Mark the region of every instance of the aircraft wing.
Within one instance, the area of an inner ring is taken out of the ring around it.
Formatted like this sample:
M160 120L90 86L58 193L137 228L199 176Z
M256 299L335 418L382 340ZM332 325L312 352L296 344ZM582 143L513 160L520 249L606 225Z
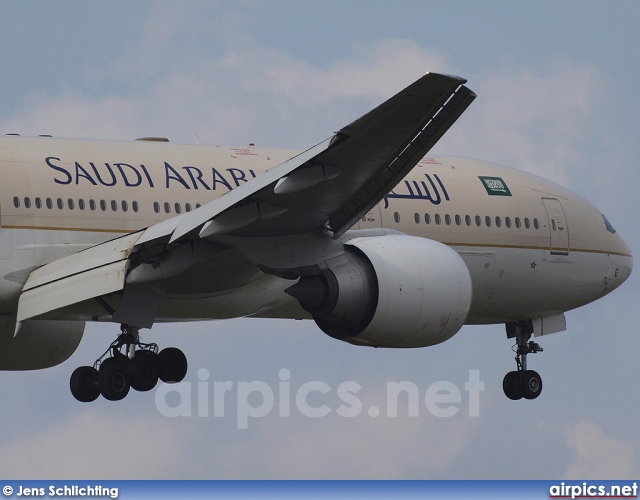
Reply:
M215 240L222 236L249 237L281 237L306 233L323 229L337 239L375 205L414 167L473 101L475 94L464 86L465 80L458 77L429 73L382 104L337 132L334 136L293 158L195 210L172 218L135 233L99 245L46 265L32 272L23 289L18 306L18 323L31 318L87 318L96 308L113 315L113 321L127 318L130 311L146 307L149 317L139 327L147 326L166 291L166 286L143 287L140 282L158 281L180 274L196 263L206 266L214 256L239 266L251 266L231 249Z
M172 241L213 221L205 231L226 231L241 236L270 236L301 233L327 226L337 238L374 206L405 176L442 136L475 98L475 94L462 85L467 81L458 77L429 73L373 110L340 130L330 139L261 176L261 184L246 184L208 205L185 216L173 232ZM252 204L257 208L252 212L255 219L227 216L233 223L222 220L220 212ZM266 217L261 215L260 205L266 206ZM242 222L246 224L241 227L232 227Z

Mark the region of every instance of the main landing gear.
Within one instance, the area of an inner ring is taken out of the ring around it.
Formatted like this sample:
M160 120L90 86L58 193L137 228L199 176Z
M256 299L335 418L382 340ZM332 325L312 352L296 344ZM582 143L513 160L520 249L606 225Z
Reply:
M507 332L508 338L516 337L516 345L513 347L516 354L515 360L517 365L517 370L508 372L503 379L503 390L506 396L511 400L528 399L534 399L538 397L542 390L542 381L540 376L536 371L527 369L527 354L531 354L544 351L535 341L529 341L532 333L532 328L530 322L524 322L520 323L507 325Z
M187 361L183 352L176 348L166 348L159 352L157 344L140 343L138 328L121 325L121 333L100 358L91 366L81 366L72 373L70 380L70 388L73 395L79 402L92 402L101 394L107 400L115 401L123 399L131 388L138 391L149 391L155 387L159 379L166 383L176 383L182 381L187 371Z

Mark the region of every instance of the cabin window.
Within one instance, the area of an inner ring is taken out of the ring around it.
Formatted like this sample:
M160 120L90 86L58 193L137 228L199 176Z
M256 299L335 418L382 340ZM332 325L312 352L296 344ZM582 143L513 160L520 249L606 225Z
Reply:
M495 223L498 228L502 226L502 221L500 217L498 216L496 216L495 219Z
M175 203L175 212L178 214L180 214L182 210L181 207L182 206L178 203Z
M477 227L480 227L482 225L481 218L479 215L476 215L475 218L475 222Z
M192 209L191 204L186 202L185 207L186 212L190 212ZM366 222L366 216L363 216L363 222Z
M430 214L426 213L425 213L424 217L426 225L431 223L431 218Z
M52 209L53 207L53 203L51 198L47 198L46 201L46 205L48 209Z
M416 213L414 215L414 219L417 224L420 223L420 214Z
M438 225L442 224L441 223L441 218L440 214L436 214L435 217L435 223Z
M154 211L155 213L159 213L160 211L160 204L158 202L154 202L153 207L154 207Z
M535 229L539 229L539 222L537 218L534 218L533 223L534 223L534 227Z
M201 206L201 204L199 203L196 204L196 209L200 208Z
M445 221L446 225L451 225L451 216L448 214L446 214L445 217Z
M519 217L516 217L515 220L515 224L516 228L520 228L521 226L521 221Z
M38 197L36 197L35 200L35 205L37 209L41 209L42 207L42 202L40 198Z
M74 208L74 200L70 198L67 201L69 210L73 210Z
M138 212L139 210L139 205L137 201L133 201L132 204L132 208L134 212Z
M511 222L511 218L509 217L505 217L505 224L507 228L511 228L512 223Z
M400 221L400 214L398 212L394 212L394 221L397 223L401 222Z
M492 223L491 217L490 216L486 216L485 219L485 223L487 227L491 227Z
M528 229L530 228L530 222L529 218L525 218L524 221L525 228Z
M164 209L165 213L169 214L171 210L171 208L170 203L166 202L164 204Z
M556 225L555 219L551 219L551 222L552 230L555 231L557 230Z
M100 200L100 207L102 211L106 211L107 209L107 204L105 200Z
M460 226L462 224L462 220L460 215L456 215L455 218L456 225Z
M128 211L128 205L127 201L123 200L122 199L121 205L123 213Z
M31 201L29 197L25 197L24 200L24 202L25 208L29 209L31 206Z
M60 198L58 198L57 201L57 207L62 210L64 207L64 203L62 199Z
M78 201L78 207L80 210L84 210L85 208L85 203L84 199L80 198Z
M91 199L90 198L89 205L90 209L93 211L97 210L96 209L96 204L95 200Z

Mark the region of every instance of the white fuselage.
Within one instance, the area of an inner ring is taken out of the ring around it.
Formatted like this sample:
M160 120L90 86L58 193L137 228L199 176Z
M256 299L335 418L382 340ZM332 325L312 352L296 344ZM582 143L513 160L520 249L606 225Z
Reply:
M501 323L557 314L596 300L619 286L631 273L632 257L629 248L592 204L570 191L536 176L487 162L451 157L428 157L353 229L386 228L442 242L456 250L467 264L473 283L473 299L467 323ZM0 137L0 314L15 315L19 295L31 269L125 233L135 231L208 202L297 154L293 151L177 145L163 142L136 141L130 142L62 140L50 138ZM252 276L227 276L221 269L218 285L190 296L188 300L167 298L157 321L222 318L253 315L264 317L309 317L293 298L283 292L292 283L256 270Z

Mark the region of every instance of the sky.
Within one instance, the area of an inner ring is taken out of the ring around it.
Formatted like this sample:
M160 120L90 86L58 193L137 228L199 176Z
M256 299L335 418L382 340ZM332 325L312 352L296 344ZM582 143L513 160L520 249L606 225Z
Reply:
M640 243L637 227L640 148L640 65L639 3L634 1L348 1L219 1L3 2L0 20L0 133L110 139L163 136L174 142L305 149L321 141L429 71L460 75L479 96L431 152L490 160L544 176L586 197L603 211L637 255ZM75 367L93 363L119 331L116 325L88 325L79 349L66 363L41 372L0 372L0 476L10 479L91 478L114 479L589 479L628 478L640 476L640 410L638 354L640 342L634 313L640 294L637 272L619 290L595 303L567 313L567 330L539 340L545 351L530 357L529 366L541 373L545 389L536 401L510 401L502 394L502 377L516 365L502 325L466 326L448 342L427 349L393 350L358 348L327 337L311 322L247 319L153 326L143 340L181 348L189 358L189 371L183 384L130 395L121 402L78 403L70 394L67 380ZM402 382L417 388L420 403L412 413L402 397L396 416L385 410L372 417L371 406L385 408L387 385ZM362 412L346 416L343 390L358 386ZM313 387L308 405L330 409L326 416L296 403L296 394ZM431 408L424 400L443 389L453 402ZM475 376L484 384L482 392L464 390ZM223 408L215 398L226 381L229 387Z

